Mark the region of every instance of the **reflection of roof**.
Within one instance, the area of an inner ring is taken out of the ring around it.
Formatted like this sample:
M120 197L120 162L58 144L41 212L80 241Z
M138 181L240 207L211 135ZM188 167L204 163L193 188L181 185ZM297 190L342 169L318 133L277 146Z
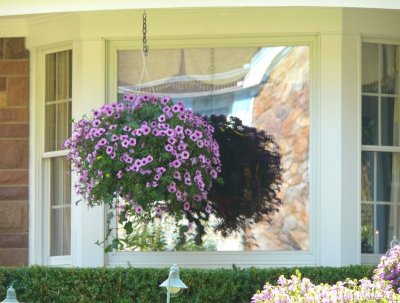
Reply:
M197 74L187 75L185 69L185 56L181 55L181 59L179 75L167 77L135 85L124 85L118 87L118 92L122 94L131 93L147 93L156 92L161 95L167 94L173 97L182 97L180 98L199 96L207 96L211 94L216 95L234 92L240 90L257 86L267 80L268 76L276 66L290 51L292 47L269 47L265 48L260 48L247 63L238 68L213 74Z

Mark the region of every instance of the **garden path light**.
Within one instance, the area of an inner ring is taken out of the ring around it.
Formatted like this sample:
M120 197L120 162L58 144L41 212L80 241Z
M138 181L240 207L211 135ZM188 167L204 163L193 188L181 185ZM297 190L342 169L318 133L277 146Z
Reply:
M5 299L5 300L2 301L2 303L19 303L19 302L16 297L16 293L14 288L11 286L10 286L7 291L7 295Z
M170 303L170 296L175 297L179 295L181 293L182 289L187 289L188 287L180 280L179 273L179 267L175 264L173 264L170 269L168 279L163 282L160 286L161 287L165 287L165 288L167 292L167 303Z

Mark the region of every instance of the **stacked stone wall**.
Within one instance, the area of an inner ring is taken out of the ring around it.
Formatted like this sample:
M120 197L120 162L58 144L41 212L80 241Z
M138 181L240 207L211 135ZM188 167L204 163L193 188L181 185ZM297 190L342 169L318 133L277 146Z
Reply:
M29 107L29 54L25 47L25 38L0 38L0 266L19 266L28 264L28 206L29 190L28 167L29 141L29 119L28 115Z

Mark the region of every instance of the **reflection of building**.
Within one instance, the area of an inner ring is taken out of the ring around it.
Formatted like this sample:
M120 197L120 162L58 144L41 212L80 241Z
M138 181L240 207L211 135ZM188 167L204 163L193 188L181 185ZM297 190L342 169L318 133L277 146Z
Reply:
M310 0L280 1L281 7L270 7L263 1L250 1L247 7L232 7L238 3L228 2L199 3L189 0L184 2L188 8L177 8L167 1L152 4L163 9L147 10L150 50L149 61L154 50L161 50L175 76L179 74L181 51L174 55L170 50L193 50L192 55L202 61L200 75L210 75L206 78L188 79L191 90L212 90L214 99L226 100L216 112L234 111L251 125L284 117L292 122L281 126L273 122L265 129L281 134L287 131L289 135L281 145L283 154L292 148L298 151L299 162L286 162L287 182L301 184L308 179L308 205L304 214L304 197L295 193L287 204L296 215L286 221L287 241L308 249L304 251L273 251L178 254L182 264L190 266L231 267L232 262L239 266L304 265L342 265L377 261L380 254L360 254L362 224L374 232L372 244L375 252L383 253L392 234L399 234L399 201L397 184L399 180L399 74L399 6L394 4L348 0L345 7L309 7ZM64 162L65 152L59 143L67 132L69 116L78 118L117 96L118 76L117 52L132 49L141 49L142 30L141 26L142 8L139 2L131 3L136 9L123 4L116 10L118 0L107 4L67 7L45 0L40 8L31 2L5 0L0 19L0 50L0 257L2 264L38 264L84 266L122 265L130 261L133 265L166 266L173 262L177 255L171 254L104 255L102 249L92 243L104 236L104 209L70 205L78 199L71 190ZM289 110L269 111L261 99L272 95L268 88L278 85L281 81L270 82L275 69L258 73L268 77L264 92L257 95L255 82L245 80L249 66L244 67L238 58L252 59L256 53L269 46L308 47L310 52L309 91L294 80L284 99L293 101L309 99L309 119L298 119L291 103ZM226 58L237 74L225 75L218 65L224 55L217 52L223 48L234 48L238 57ZM371 197L365 201L362 196L361 159L368 161ZM297 229L297 216L308 224L309 245L300 242L301 234L292 232ZM126 66L126 72L139 80L142 69L140 63L137 68ZM210 112L205 96L198 95L199 111ZM149 71L151 82L155 73L165 80L165 68L160 64L156 71ZM306 133L309 140L292 140L291 134ZM367 224L361 221L366 208L370 220ZM233 104L231 99L243 100L252 99L256 95L260 98ZM306 149L308 153L308 167L301 156ZM214 65L210 63L211 49L215 49ZM292 178L292 172L302 174L304 179ZM44 148L50 139L54 139L52 148ZM194 75L189 66L185 66L186 74ZM246 93L239 97L238 85ZM220 83L210 77L221 75ZM249 54L240 53L239 49L249 49ZM30 53L28 62L24 41ZM207 49L204 54L193 52ZM67 9L76 11L62 14ZM222 75L231 80L222 81ZM72 202L66 193L72 193ZM295 3L300 7L287 7Z
M150 80L145 77L135 77L129 70L140 70L142 63L140 51L120 51L118 55L120 62L130 62L126 64L119 64L120 75L118 90L120 100L125 93L155 93L159 95L169 95L175 99L183 101L187 107L202 115L231 115L240 118L247 125L252 125L252 103L271 73L276 67L287 55L293 47L268 47L266 48L247 48L233 49L229 48L168 50L168 55L176 58L177 64L173 67L163 60L163 51L153 51L147 60L146 67ZM159 75L160 64L164 71L164 75ZM230 60L226 60L225 57L234 57Z

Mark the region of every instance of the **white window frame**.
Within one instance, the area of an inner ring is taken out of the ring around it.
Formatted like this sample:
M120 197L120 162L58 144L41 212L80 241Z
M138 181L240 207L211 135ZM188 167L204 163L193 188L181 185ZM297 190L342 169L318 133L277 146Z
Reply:
M69 150L64 150L45 152L45 65L45 56L48 54L70 50L74 51L71 43L64 43L31 50L31 83L31 93L33 96L34 104L30 110L30 121L31 125L30 148L32 154L30 168L31 190L33 196L30 200L30 245L29 264L36 264L54 266L72 266L72 233L71 236L71 254L62 256L50 256L50 201L49 192L46 188L49 183L49 163L45 163L48 158L66 156ZM73 215L71 210L71 226ZM73 196L71 187L71 198Z
M381 47L379 47L379 56L378 69L379 75L378 80L379 88L377 93L362 93L362 53L360 53L360 66L359 75L360 83L358 88L360 93L359 104L360 111L360 116L362 115L362 96L374 96L379 98L388 96L390 97L393 95L383 94L381 92ZM400 153L400 146L363 145L362 144L362 119L360 118L360 140L361 144L359 170L361 176L361 154L365 151L374 152L381 152ZM397 229L400 218L397 214L400 207L400 201L392 203L390 202L381 202L377 201L365 203L362 203L361 199L362 195L362 188L360 184L359 200L360 206L359 222L361 226L361 205L388 205L393 206L394 218L394 229L397 230L397 236L400 237L400 230ZM377 37L362 37L361 40L360 50L362 50L362 43L370 43L378 45L388 44L400 46L400 40L376 38ZM366 264L375 264L379 263L380 259L384 254L371 253L373 254L362 253L360 248L361 259L361 263ZM378 108L378 145L381 141L381 111L380 113L381 105ZM376 173L377 157L374 153L374 194L376 197ZM374 210L374 231L376 224L376 213ZM400 103L400 91L397 94Z
M298 46L308 46L310 50L310 97L309 104L310 118L309 177L309 251L249 251L187 252L114 252L106 255L106 264L110 266L125 266L129 264L140 267L164 267L179 261L180 266L210 268L230 267L234 264L240 267L301 266L314 265L319 264L320 252L320 233L319 229L320 223L319 214L320 188L321 184L319 175L320 151L320 127L318 94L319 86L318 77L320 65L319 58L319 40L317 35L311 35L275 37L258 35L232 35L220 37L216 36L164 37L151 39L150 52L155 49L166 49L224 47ZM113 39L107 41L107 63L106 94L108 102L115 102L117 94L117 50L142 49L141 39L135 39L123 40Z

